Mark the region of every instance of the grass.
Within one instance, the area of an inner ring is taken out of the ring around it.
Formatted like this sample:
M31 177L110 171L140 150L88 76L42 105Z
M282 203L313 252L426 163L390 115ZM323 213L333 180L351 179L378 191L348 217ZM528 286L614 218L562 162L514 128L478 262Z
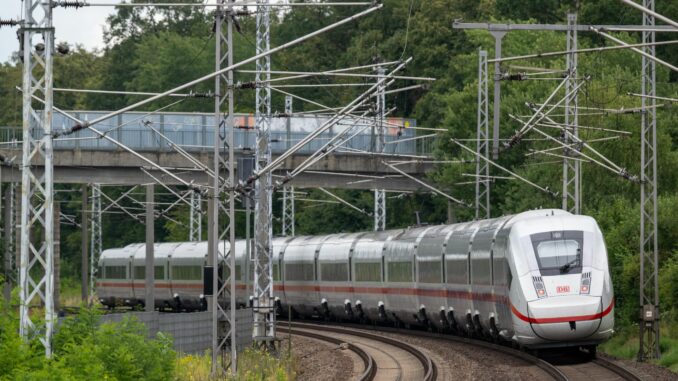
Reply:
M296 370L294 358L290 358L286 353L282 353L279 358L272 355L266 352L257 351L253 349L248 349L238 354L238 370L235 376L229 375L221 377L211 378L210 373L211 356L208 352L203 355L186 355L178 357L175 368L177 381L229 381L233 380L244 381L294 381L296 374Z
M609 341L599 347L600 350L610 355L621 358L632 359L636 359L639 348L638 325L636 325L621 328ZM660 344L661 358L653 362L664 367L674 372L678 373L678 322L663 322L660 327Z

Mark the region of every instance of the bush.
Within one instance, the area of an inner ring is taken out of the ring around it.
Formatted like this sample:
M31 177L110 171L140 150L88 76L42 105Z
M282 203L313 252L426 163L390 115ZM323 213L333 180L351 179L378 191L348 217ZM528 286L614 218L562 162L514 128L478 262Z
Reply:
M147 339L147 333L144 325L132 319L126 319L119 323L100 323L100 318L95 310L83 308L77 316L66 318L58 328L53 339L53 357L48 360L44 359L44 348L36 341L24 342L19 336L17 312L2 305L2 316L0 316L0 380L52 381L107 380L123 381L142 380L156 381L173 379L176 355L172 348L172 340L160 333L156 339Z

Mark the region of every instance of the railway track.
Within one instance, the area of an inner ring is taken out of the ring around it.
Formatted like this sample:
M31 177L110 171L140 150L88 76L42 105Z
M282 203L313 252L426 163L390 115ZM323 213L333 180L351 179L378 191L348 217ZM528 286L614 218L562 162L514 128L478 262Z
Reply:
M561 352L555 352L538 357L523 351L506 346L471 338L427 332L385 327L343 323L339 325L322 323L313 325L321 327L325 331L342 329L338 327L348 327L361 330L360 335L370 335L366 330L420 337L424 337L466 344L483 349L502 353L534 365L540 369L554 380L561 381L619 380L638 381L642 379L629 370L605 359L599 358L592 360L588 359L584 353L575 351L565 353Z
M550 364L558 368L565 376L567 380L574 381L606 380L617 380L640 381L641 378L629 370L603 358L598 358L591 360L586 354L576 351L563 352L561 351L557 353L547 353L542 355L543 359Z
M436 365L429 356L414 346L384 336L363 332L357 332L342 327L294 322L291 326L291 334L310 337L340 345L344 343L363 360L364 370L359 379L367 381L378 380L413 380L436 381L438 376ZM279 325L284 330L286 329L286 325Z
M348 349L355 353L359 357L362 359L364 368L363 372L359 376L358 381L371 381L375 378L377 370L375 363L374 358L361 348L351 343L346 343L342 340L330 336L324 335L302 330L285 329L284 331L293 335L306 337L334 344L338 346L346 344Z

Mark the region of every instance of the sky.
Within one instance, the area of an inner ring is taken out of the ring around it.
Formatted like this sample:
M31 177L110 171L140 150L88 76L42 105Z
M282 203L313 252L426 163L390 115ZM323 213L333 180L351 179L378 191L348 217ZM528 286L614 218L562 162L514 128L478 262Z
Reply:
M55 43L57 44L63 41L67 42L72 46L80 44L89 50L104 47L103 34L106 18L115 11L113 7L100 7L68 8L58 7L53 9L53 24L55 28ZM0 27L0 62L6 62L10 60L12 53L18 50L18 41L16 37L17 27ZM9 19L20 20L23 2L19 0L0 0L0 19ZM207 0L206 3L214 3L214 0ZM275 2L280 2L285 0L271 0Z
M53 10L53 24L55 28L55 43L65 41L72 45L81 44L89 50L103 47L103 30L107 16L115 10L111 7L64 8L58 7ZM0 63L9 61L12 53L18 50L19 45L16 35L18 27L0 27ZM21 19L21 14L23 2L19 0L0 0L0 19Z

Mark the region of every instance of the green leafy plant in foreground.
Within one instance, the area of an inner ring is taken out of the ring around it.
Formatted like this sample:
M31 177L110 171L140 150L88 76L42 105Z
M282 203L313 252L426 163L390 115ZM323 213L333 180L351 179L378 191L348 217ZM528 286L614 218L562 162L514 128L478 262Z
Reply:
M0 380L28 380L32 381L45 380L55 381L104 380L126 381L139 380L164 380L173 379L175 368L176 354L172 348L171 339L161 334L154 339L148 339L145 327L135 319L125 319L119 323L101 323L97 311L84 307L78 315L64 319L58 327L53 340L53 357L48 360L44 358L44 349L35 339L25 343L19 336L19 322L16 310L5 305L4 300L0 302Z

